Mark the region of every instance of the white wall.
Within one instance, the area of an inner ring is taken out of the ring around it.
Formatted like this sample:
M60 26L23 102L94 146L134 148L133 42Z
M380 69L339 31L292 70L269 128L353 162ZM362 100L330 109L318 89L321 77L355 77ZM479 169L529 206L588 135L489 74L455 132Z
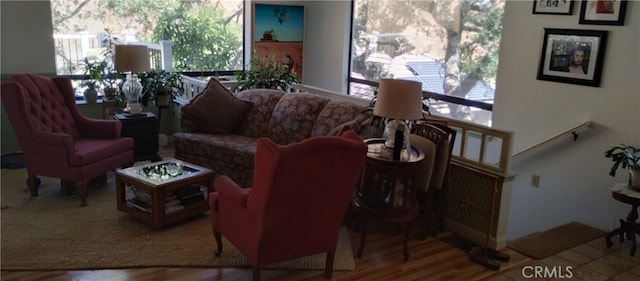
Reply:
M56 74L52 20L50 6L48 1L0 1L0 40L1 44L0 51L0 64L2 75L28 72L46 74ZM17 54L27 54L18 56Z
M578 221L598 228L607 229L618 227L617 219L625 217L630 207L610 198L610 186L615 182L625 182L627 173L621 171L615 179L608 176L611 161L603 156L608 147L621 143L640 146L640 72L638 66L640 62L640 2L628 1L625 26L579 25L580 2L576 2L574 14L570 16L531 14L532 1L508 1L505 10L496 97L493 115L494 127L515 132L514 152L522 150L584 121L593 121L595 126L581 134L575 143L570 138L514 160L511 168L517 175L514 185L508 231L508 239L514 239L529 233L546 229L571 221ZM543 28L589 29L610 31L606 51L601 86L595 87L536 80L536 76L543 36ZM540 187L536 188L530 186L531 174L540 175Z
M322 88L341 93L347 93L348 85L346 78L348 76L350 37L351 13L351 1L304 1L306 12L306 24L304 40L304 75L303 80L305 84Z
M53 31L49 1L0 1L0 77L4 80L14 74L28 72L46 75L52 75L56 74L54 51ZM20 151L20 147L14 134L3 106L0 110L1 132L1 153Z

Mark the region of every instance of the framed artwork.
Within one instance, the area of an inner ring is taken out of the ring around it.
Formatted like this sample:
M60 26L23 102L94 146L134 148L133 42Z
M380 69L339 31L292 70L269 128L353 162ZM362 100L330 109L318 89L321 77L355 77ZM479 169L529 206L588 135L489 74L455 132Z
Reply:
M624 21L626 12L627 0L584 0L581 4L581 10L579 20L579 24L613 25L624 25Z
M302 72L304 16L304 6L279 5L269 4L254 4L253 31L253 52L260 57L274 56L277 61L287 65L289 70L297 75L298 78L302 79Z
M545 14L566 15L573 15L573 10L574 0L533 0L533 9L532 14Z
M545 28L540 61L537 76L537 80L543 80L599 87L602 71L606 46L608 31L594 30L558 29Z

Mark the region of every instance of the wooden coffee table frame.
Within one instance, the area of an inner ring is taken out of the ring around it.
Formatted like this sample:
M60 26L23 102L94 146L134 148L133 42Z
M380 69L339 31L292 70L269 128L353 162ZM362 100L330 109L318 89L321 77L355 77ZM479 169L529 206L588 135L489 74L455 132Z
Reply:
M169 159L158 162L152 163L147 165L132 167L116 171L115 176L116 182L117 204L117 209L130 215L156 228L160 228L186 219L200 214L209 210L208 198L215 174L212 170L190 163L174 159ZM200 202L195 202L186 206L182 209L174 211L168 214L165 211L165 195L169 192L174 192L194 184L206 186L205 194L205 199ZM173 179L162 181L153 180L140 175L136 171L141 168L151 166L163 164L172 161L177 162L185 166L198 170L186 175ZM134 186L148 191L151 196L151 211L147 212L131 206L126 203L126 185Z

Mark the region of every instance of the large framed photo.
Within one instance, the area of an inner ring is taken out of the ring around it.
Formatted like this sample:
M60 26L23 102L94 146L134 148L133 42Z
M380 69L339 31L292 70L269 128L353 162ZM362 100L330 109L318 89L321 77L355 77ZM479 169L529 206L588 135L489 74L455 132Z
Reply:
M538 70L537 79L551 81L583 85L588 86L599 87L602 72L602 68L606 46L608 31L594 30L557 29L545 28L540 62Z
M533 0L533 9L532 14L545 14L566 15L573 15L573 10L574 0Z
M613 25L624 25L627 2L626 0L584 0L581 5L581 9L579 21L580 24Z

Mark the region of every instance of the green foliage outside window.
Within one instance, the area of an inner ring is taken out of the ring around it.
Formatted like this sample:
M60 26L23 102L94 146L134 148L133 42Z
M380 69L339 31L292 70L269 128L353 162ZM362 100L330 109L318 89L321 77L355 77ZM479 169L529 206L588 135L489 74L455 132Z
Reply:
M173 58L174 68L179 71L222 70L239 69L242 65L242 39L236 34L242 34L240 25L225 22L222 12L212 7L203 7L199 9L184 10L180 9L162 14L158 20L158 24L155 29L152 41L169 40L173 43Z
M94 34L101 32L106 28L116 32L115 37L120 36L120 32L130 29L136 32L136 40L152 43L157 43L163 40L170 40L173 45L173 66L176 71L206 71L242 69L242 20L243 2L239 0L220 1L202 0L114 0L89 1L51 0L52 16L52 25L56 33L73 34L84 31ZM72 73L76 71L74 66L66 67L73 64L73 57L68 57L66 53L57 46L56 53L59 61L64 63L63 72ZM101 46L90 46L96 48Z

